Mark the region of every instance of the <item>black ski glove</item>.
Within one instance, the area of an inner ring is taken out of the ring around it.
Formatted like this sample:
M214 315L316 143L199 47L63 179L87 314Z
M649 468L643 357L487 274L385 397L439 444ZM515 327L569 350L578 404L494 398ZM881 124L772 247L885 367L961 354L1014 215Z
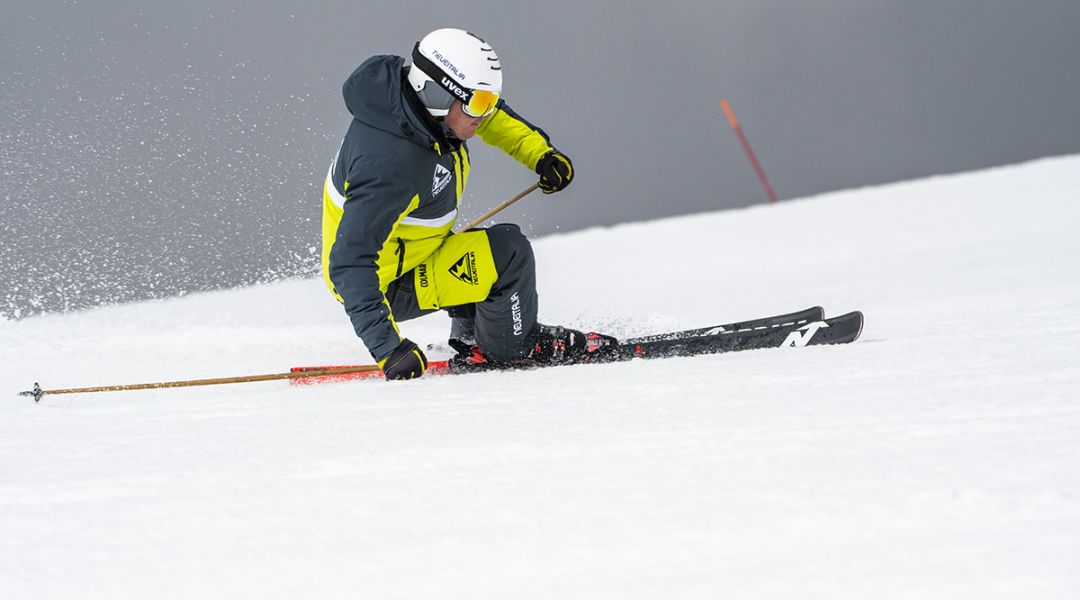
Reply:
M401 343L383 360L378 362L387 380L404 380L418 378L424 374L428 363L426 357L415 343L407 339L403 339Z
M537 163L535 171L540 176L539 187L546 195L563 190L570 184L573 178L573 166L569 157L556 150L552 150L543 156Z

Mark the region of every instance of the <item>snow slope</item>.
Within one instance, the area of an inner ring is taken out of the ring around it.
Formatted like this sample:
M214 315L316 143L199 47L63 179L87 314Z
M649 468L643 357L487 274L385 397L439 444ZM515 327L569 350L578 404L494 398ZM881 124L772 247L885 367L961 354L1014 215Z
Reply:
M296 365L367 362L366 353L318 279L0 323L0 598L1049 598L1080 597L1080 235L1080 157L1072 156L987 171L837 193L771 206L566 234L537 241L542 320L631 334L716 323L823 304L831 315L859 308L868 315L863 339L853 345L395 382L379 381L296 388L282 382L47 398L39 405L13 394L37 381L50 388L279 372ZM424 344L444 341L448 321L435 315L403 326L406 335Z

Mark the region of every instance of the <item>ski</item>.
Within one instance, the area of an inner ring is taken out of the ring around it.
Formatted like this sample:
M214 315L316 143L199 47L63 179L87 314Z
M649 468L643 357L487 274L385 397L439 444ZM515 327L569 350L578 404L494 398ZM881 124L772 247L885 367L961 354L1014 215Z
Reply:
M746 328L740 330L708 331L704 335L667 338L657 336L641 341L629 340L620 342L608 362L638 358L658 358L720 353L755 349L851 343L861 335L864 320L862 312L856 311L833 318L790 322L786 325Z
M621 343L637 343L688 338L731 332L743 333L770 328L789 327L795 325L801 326L813 321L819 321L824 319L824 309L818 306L791 313L694 329L635 337L626 339ZM454 351L452 347L445 343L432 343L425 347L426 352L442 353Z
M426 375L462 374L466 373L540 368L573 364L587 364L621 362L639 358L647 359L692 356L756 349L849 343L857 340L863 328L863 314L857 311L825 320L821 307L815 307L794 313L723 325L627 339L600 351L585 354L577 361L553 364L471 364L447 361L429 361ZM289 383L301 385L383 377L381 370L360 373L328 374L292 379ZM294 367L292 373L324 371L342 367Z

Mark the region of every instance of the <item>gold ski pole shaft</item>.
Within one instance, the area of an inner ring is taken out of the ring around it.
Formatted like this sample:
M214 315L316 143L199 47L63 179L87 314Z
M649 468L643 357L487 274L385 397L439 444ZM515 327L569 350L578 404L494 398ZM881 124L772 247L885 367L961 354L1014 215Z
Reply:
M492 217L499 212L518 201L537 189L540 183L534 183L526 189L495 207L483 215L479 217L458 231L461 232L467 231L480 225Z
M377 365L358 366L257 375L193 380L105 386L47 390L43 389L36 382L33 390L19 392L20 396L32 396L37 403L44 395L72 394L138 390L216 385L305 378L341 374L368 372L380 370Z

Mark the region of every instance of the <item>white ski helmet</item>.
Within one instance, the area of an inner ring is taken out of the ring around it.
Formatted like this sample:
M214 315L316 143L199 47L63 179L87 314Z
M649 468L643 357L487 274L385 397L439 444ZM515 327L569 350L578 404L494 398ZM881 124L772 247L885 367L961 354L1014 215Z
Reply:
M415 45L412 54L412 63L408 71L408 80L430 113L437 118L446 116L454 100L461 100L465 114L474 117L483 117L493 112L502 90L501 64L493 48L477 36L460 29L444 28L429 33Z

